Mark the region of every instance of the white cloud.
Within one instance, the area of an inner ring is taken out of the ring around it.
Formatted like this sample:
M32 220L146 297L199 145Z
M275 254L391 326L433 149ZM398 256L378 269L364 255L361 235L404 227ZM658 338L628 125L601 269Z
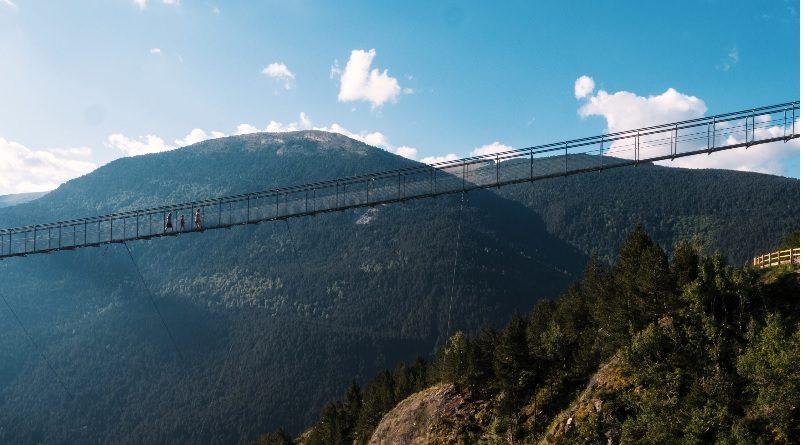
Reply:
M306 116L304 112L300 112L299 120L301 129L311 129L312 127L312 123L310 119Z
M395 154L410 159L415 159L418 153L418 149L411 147L405 146L401 146L394 149Z
M412 94L416 91L412 88L409 88L407 87L402 90L403 94L408 95Z
M159 48L151 48L149 52L154 55L161 55L161 49Z
M594 81L590 76L583 75L575 80L574 89L576 99L580 99L586 97L594 91L595 85Z
M644 97L631 92L623 91L611 94L601 90L587 100L578 111L581 117L600 116L606 119L608 133L636 129L648 126L702 117L707 110L706 104L699 98L681 93L671 87L660 95ZM785 143L779 142L751 147L747 149L734 149L713 153L709 155L697 155L656 163L660 165L689 168L716 168L758 172L780 175L796 176L796 172L790 171L790 164L796 164L800 154L800 143L797 139ZM632 140L606 150L606 155L633 159ZM756 128L756 139L782 136L785 130L782 126ZM740 135L740 130L733 134L719 135L717 146L729 145L740 142L745 137ZM706 141L679 144L679 152L689 151L706 148ZM640 150L643 157L665 154L665 144L660 147ZM769 122L770 116L758 116L756 120L757 124ZM666 138L666 135L657 135L656 138ZM789 125L786 131L790 132Z
M0 0L0 5L5 5L14 10L18 9L18 6L11 0Z
M330 79L334 79L334 78L342 75L343 71L340 69L338 60L336 58L330 69Z
M430 156L420 159L420 162L427 164L435 164L443 162L452 161L459 159L458 155L453 153L448 154L443 156Z
M261 131L259 129L249 124L239 124L236 129L236 135L240 135L254 133Z
M64 157L86 157L90 156L92 152L90 148L85 146L80 147L66 148L54 148L45 150L57 156Z
M337 123L333 123L328 127L323 127L315 128L316 130L325 131L341 134L350 138L354 139L372 146L378 147L390 152L409 159L415 159L418 154L418 149L408 146L396 146L390 142L386 136L379 132L369 132L355 133L348 130Z
M210 139L223 137L226 136L224 133L217 131L212 131L209 133L199 128L196 128L191 130L189 134L182 139L178 139L174 141L177 147L181 147L190 145Z
M794 139L786 142L776 142L743 148L732 149L713 153L708 155L698 155L680 158L670 161L663 161L656 163L660 165L697 169L714 168L756 172L769 174L789 176L796 176L797 172L790 165L798 166L800 156L800 139ZM755 129L755 139L763 139L780 137L791 132L790 125L786 130L782 125ZM737 132L719 138L718 146L738 144L745 141L744 133ZM757 124L767 120L757 119ZM797 120L796 126L800 125Z
M271 120L264 130L266 132L290 132L299 130L296 123L292 122L286 125L276 121Z
M381 72L377 69L371 69L371 64L376 54L375 48L368 51L359 50L353 50L340 79L340 91L337 99L342 102L357 101L361 100L370 102L373 109L380 106L389 101L395 102L401 90L396 78L389 77L387 69ZM331 70L331 77L335 71L336 67Z
M299 116L299 122L292 122L288 124L284 124L280 122L272 120L266 125L265 129L262 130L250 124L244 123L238 125L236 131L237 135L247 134L259 132L288 132L312 129L312 122L302 111Z
M651 125L666 123L699 117L703 116L707 109L705 103L699 98L680 93L673 88L669 89L660 95L656 96L643 97L631 92L623 91L610 94L603 90L598 90L596 94L588 98L587 102L577 111L581 117L595 116L603 116L606 120L609 133L640 128Z
M509 146L501 143L497 141L493 142L493 143L481 146L476 148L471 151L470 156L478 156L491 155L503 152L514 150L514 147Z
M165 144L164 140L156 136L152 135L141 136L137 138L130 138L122 134L113 134L108 137L108 144L113 147L118 149L123 152L126 156L131 156L168 151L177 147L175 147Z
M131 0L132 4L136 6L140 11L147 9L148 4L148 0ZM180 0L161 0L161 3L167 5L180 6ZM0 0L1 2L5 0Z
M726 57L727 58L722 59L720 64L717 68L723 71L729 71L732 66L736 65L739 61L739 52L737 47L733 47L729 52Z
M0 194L46 191L54 189L63 182L88 173L97 167L94 163L83 160L74 159L70 156L86 156L92 152L86 147L40 150L33 150L19 143L0 138Z
M262 74L279 80L284 82L284 86L287 90L291 89L291 84L295 77L295 76L284 63L278 62L277 64L276 62L268 65L262 70Z

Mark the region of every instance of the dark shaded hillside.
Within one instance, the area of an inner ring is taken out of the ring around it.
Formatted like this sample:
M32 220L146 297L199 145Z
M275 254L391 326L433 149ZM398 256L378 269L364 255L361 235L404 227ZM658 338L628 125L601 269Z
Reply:
M462 213L458 196L289 221L131 243L131 251L179 348L176 352L123 245L0 261L3 290L42 350L33 347L7 310L0 311L0 442L77 442L158 443L178 442L237 443L280 425L296 430L313 419L320 405L351 379L362 381L382 367L429 352L445 337L448 319L452 330L499 323L541 298L557 296L578 273L585 259L576 249L547 234L539 218L519 204L483 192L471 194ZM11 226L237 193L404 166L412 162L343 137L319 132L260 134L209 141L167 153L118 160L86 176L69 182L37 201L0 210L0 226ZM462 224L455 292L451 288L458 223ZM68 396L42 356L47 357L73 397Z
M544 221L549 232L575 246L589 255L596 255L611 264L628 229L641 223L663 248L670 249L675 241L698 235L708 250L719 249L732 264L743 264L754 256L774 248L781 238L799 227L800 215L800 180L763 174L725 170L692 170L644 164L637 167L623 167L590 174L577 175L494 189L499 195L519 202L534 210ZM579 155L572 161L577 169L584 162L592 167L600 164L600 157Z

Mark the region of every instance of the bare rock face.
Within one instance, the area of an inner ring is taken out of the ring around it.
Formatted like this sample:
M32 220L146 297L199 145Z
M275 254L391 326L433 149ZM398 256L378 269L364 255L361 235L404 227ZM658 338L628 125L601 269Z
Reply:
M406 445L444 443L453 443L449 437L451 428L467 409L467 402L464 396L451 384L445 384L426 389L409 397L398 404L395 408L385 415L375 430L368 445Z

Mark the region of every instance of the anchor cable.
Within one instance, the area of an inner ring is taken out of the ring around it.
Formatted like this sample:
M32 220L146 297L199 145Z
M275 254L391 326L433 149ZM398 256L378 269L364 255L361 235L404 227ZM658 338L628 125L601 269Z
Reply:
M183 356L171 331L170 330L166 321L158 307L154 299L151 291L141 272L139 267L134 259L131 251L127 243L123 242L129 257L134 265L141 282L145 289L149 299L163 326L170 339L172 344L180 359L183 360Z

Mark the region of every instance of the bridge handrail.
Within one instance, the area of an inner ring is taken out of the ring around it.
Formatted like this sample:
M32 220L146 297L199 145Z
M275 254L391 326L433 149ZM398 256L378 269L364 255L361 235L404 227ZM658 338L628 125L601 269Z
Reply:
M799 100L780 104L760 107L750 109L630 130L552 143L427 165L423 164L374 173L364 174L272 189L147 208L112 213L104 215L10 228L0 229L0 237L25 232L54 229L69 226L97 223L139 216L148 216L175 210L190 209L213 204L226 204L244 201L252 198L277 197L300 192L316 192L318 188L343 187L345 192L348 185L362 184L385 179L425 173L432 175L448 174L447 170L460 167L465 180L467 167L476 164L499 163L506 160L530 155L531 166L536 155L562 152L567 163L570 155L568 149L600 144L601 168L604 144L634 138L635 163L644 162L639 159L640 144L644 137L670 131L669 138L649 140L642 146L649 147L653 143L670 141L671 154L660 158L671 159L679 153L673 154L673 143L686 142L702 139L705 132L708 153L723 147L716 147L715 133L720 130L722 135L725 130L739 128L742 132L743 125L725 128L717 125L738 120L745 120L746 141L741 145L748 146L758 141L754 139L748 141L749 117L752 131L783 120L761 120L757 125L756 117L784 112L784 137L775 139L787 139L797 137L796 124ZM678 130L702 127L700 132L680 135ZM793 127L787 137L788 112ZM708 144L712 133L712 147ZM498 168L497 179L498 186L500 181Z

